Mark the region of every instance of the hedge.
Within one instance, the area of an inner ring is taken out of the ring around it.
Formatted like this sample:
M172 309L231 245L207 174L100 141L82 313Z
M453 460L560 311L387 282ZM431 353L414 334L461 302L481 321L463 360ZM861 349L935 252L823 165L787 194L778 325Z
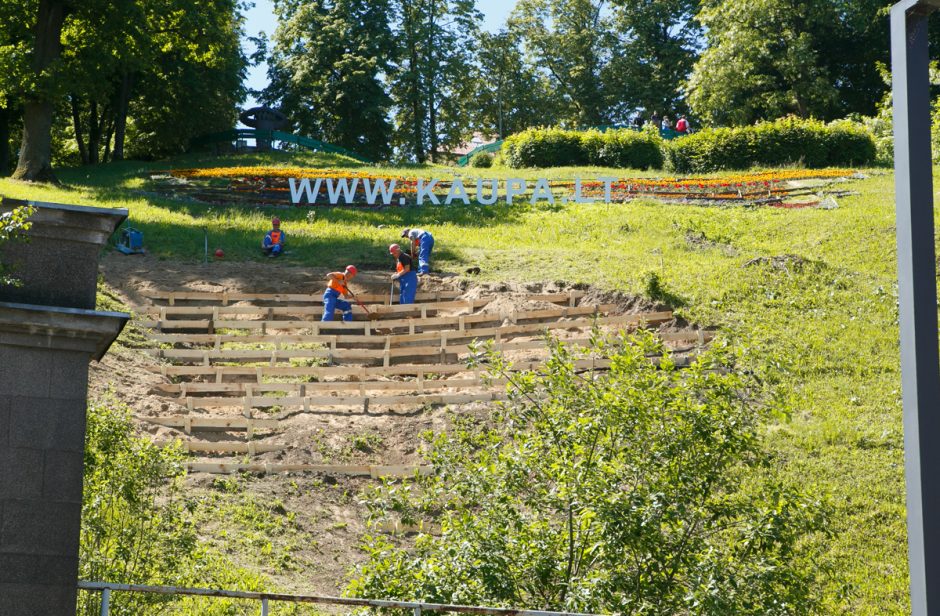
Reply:
M797 165L813 168L836 166L861 166L874 164L876 157L876 149L873 135L863 126L847 121L840 121L827 124L818 121L785 118L770 122L766 122L747 127L707 129L665 144L666 168L679 173L698 173L763 166L771 167Z
M530 129L507 138L502 148L502 157L506 165L512 168L592 165L619 168L666 168L678 173L697 173L764 166L768 167L798 165L813 168L832 166L862 166L875 164L876 150L873 134L862 125L848 121L839 121L827 124L814 120L805 120L789 117L748 127L707 129L669 141L662 140L655 130L634 131L629 129L577 131L550 128Z
M502 156L506 165L512 168L574 166L588 165L645 169L662 167L664 162L662 140L654 131L635 131L628 129L619 129L602 132L597 130L577 131L554 128L542 128L523 131L507 138L502 147Z

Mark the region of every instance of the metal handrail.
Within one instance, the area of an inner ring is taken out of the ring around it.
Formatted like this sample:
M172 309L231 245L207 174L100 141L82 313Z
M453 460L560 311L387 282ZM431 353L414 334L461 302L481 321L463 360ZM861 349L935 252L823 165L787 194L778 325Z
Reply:
M421 616L422 611L431 611L454 612L495 616L600 616L595 614L536 610L529 610L403 601L288 594L257 592L141 585L100 582L78 581L78 588L89 591L98 591L102 593L101 616L108 616L110 608L110 595L112 591L147 593L169 595L185 595L255 600L261 602L261 616L268 616L270 601L342 605L364 607L412 609L415 616Z

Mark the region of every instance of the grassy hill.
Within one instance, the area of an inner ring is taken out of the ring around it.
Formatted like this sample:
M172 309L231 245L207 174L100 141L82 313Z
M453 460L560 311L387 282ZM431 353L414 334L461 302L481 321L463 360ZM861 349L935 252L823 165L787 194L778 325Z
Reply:
M461 273L471 266L480 267L480 280L517 282L562 280L668 299L688 321L715 326L746 352L748 364L763 378L773 383L790 414L766 427L766 440L785 476L826 496L834 507L830 537L823 540L821 562L804 564L824 571L825 612L837 614L900 614L908 612L906 546L894 219L893 176L873 170L868 178L845 185L859 194L840 198L838 209L781 209L669 205L647 200L623 204L594 204L395 208L379 211L298 208L277 211L292 242L290 255L270 266L340 267L350 263L388 268L387 246L405 225L433 228L440 269ZM97 168L61 170L64 188L45 188L0 180L0 194L30 199L129 208L131 224L144 230L148 249L162 259L194 262L202 259L204 226L208 228L211 248L222 247L228 260L260 259L257 248L271 211L183 202L150 193L141 174L151 170L212 164L294 163L337 167L350 164L342 159L313 155L297 160L289 157L185 158L160 163L121 163ZM547 172L552 179L627 174L623 170L554 169ZM421 168L394 171L436 177L475 173L465 169ZM543 173L479 170L484 177L504 176L539 177Z

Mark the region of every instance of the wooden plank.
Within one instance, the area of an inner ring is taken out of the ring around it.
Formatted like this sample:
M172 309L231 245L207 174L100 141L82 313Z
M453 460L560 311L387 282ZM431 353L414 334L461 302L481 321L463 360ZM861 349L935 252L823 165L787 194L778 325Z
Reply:
M345 366L339 367L323 367L265 366L255 367L233 366L176 366L160 365L148 366L151 371L168 376L231 376L269 378L296 377L317 378L339 377L356 378L364 378L372 376L416 376L420 374L486 373L486 368L472 369L461 363L441 363L439 364L407 364L385 367ZM576 360L575 366L579 369L590 369L593 365L600 369L609 367L610 361L605 359L591 360ZM516 371L536 370L543 366L543 361L514 362L512 369Z
M139 311L143 315L159 315L162 320L174 315L212 315L214 320L218 320L218 315L322 315L322 307L312 306L267 307L247 305L248 306L194 306L146 307ZM400 305L375 304L368 308L373 315L394 315L408 313L424 315L431 311L462 309L475 309L484 307L499 298L495 295L486 297ZM571 297L567 292L562 294L536 294L517 296L523 300L568 304Z
M484 387L484 378L469 378L467 379L426 379L420 381L339 381L288 383L222 383L208 382L204 383L166 384L159 385L154 388L164 394L185 394L232 393L243 394L248 391L257 392L271 392L294 393L304 390L308 392L373 391L414 391L459 388ZM495 386L505 384L506 379L490 379L490 383Z
M428 342L436 344L444 337L451 340L494 337L498 331L502 336L531 334L546 331L590 328L596 324L602 326L625 325L652 325L670 321L674 317L671 311L631 314L596 318L584 318L546 323L533 323L503 327L472 328L463 330L442 330L413 334L359 335L355 334L317 335L306 334L296 335L272 334L261 335L185 334L150 334L150 338L157 342L173 344L210 344L216 346L228 343L255 344L335 344L340 347L349 344L368 344L383 345L387 343L393 346L418 342Z
M193 292L178 291L166 292L156 291L146 294L147 299L172 302L187 301L211 301L221 303L240 301L258 301L288 303L293 302L323 304L322 294L257 293L239 292ZM464 293L463 291L440 291L436 292L418 292L415 298L416 302L431 301L439 301L455 299ZM358 295L359 299L365 303L387 301L388 296L384 294L374 294L364 293ZM574 293L584 293L578 291Z
M149 299L175 303L181 301L210 301L224 304L240 301L259 301L283 303L322 304L323 300L322 293L312 294L266 293L234 292L223 291L217 292L177 291L168 292L154 291L145 295ZM415 298L415 302L432 302L453 300L458 298L465 293L461 291L436 291L434 292L417 292ZM388 295L381 293L375 294L361 293L356 296L364 303L374 302L381 304L387 304ZM569 297L576 301L587 294L583 291L574 290L566 292L553 294L540 294L546 296L564 296L567 302Z
M352 466L317 464L259 464L204 462L188 462L187 467L190 472L198 472L218 474L229 474L241 472L268 473L266 474L293 472L309 472L332 475L360 476L373 478L394 477L411 477L416 474L429 475L434 472L432 466Z
M168 427L195 430L246 430L269 429L277 428L279 421L272 419L256 419L241 417L194 417L181 415L179 416L135 416L137 420Z
M367 400L370 406L399 406L403 405L412 406L458 404L465 404L477 401L495 401L507 399L505 392L478 392L476 393L370 396L346 396L342 397L326 396L282 396L206 397L186 397L185 403L195 409L214 408L268 408L276 406L281 407L299 407L306 410L312 407L363 407Z
M287 446L279 444L222 441L218 442L204 441L170 440L154 441L155 446L166 447L178 443L186 452L217 453L245 453L251 455L285 450Z
M269 331L273 330L308 329L319 335L326 331L356 331L368 328L378 328L386 330L397 328L418 328L428 329L439 327L459 328L460 324L470 324L490 322L501 323L507 319L515 322L536 319L554 319L581 316L591 314L605 314L617 309L615 304L602 304L598 305L531 311L520 311L501 313L485 313L459 316L433 317L422 319L393 319L376 322L364 321L354 321L350 322L336 321L324 322L317 320L218 320L141 320L136 322L139 327L154 329L200 329L207 330L211 325L218 329L236 329Z

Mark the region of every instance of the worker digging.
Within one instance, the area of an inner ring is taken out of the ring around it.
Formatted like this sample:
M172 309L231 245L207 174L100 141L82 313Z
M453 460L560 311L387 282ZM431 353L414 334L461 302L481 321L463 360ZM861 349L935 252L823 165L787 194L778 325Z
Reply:
M392 244L389 248L389 252L396 260L396 273L391 275L391 280L399 282L399 303L403 305L408 304L414 304L416 295L418 282L417 275L413 268L413 262L411 256L401 250L399 244Z
M405 228L400 236L409 240L411 244L411 251L412 257L416 256L418 262L417 275L422 276L428 274L430 270L430 260L431 254L434 244L434 239L430 232L417 228Z
M340 298L340 296L346 297L350 296L351 292L348 287L348 283L355 277L359 270L353 265L348 265L343 272L332 272L327 275L328 284L323 296L324 310L321 321L333 321L335 310L340 309L343 314L342 321L353 321L352 304Z

